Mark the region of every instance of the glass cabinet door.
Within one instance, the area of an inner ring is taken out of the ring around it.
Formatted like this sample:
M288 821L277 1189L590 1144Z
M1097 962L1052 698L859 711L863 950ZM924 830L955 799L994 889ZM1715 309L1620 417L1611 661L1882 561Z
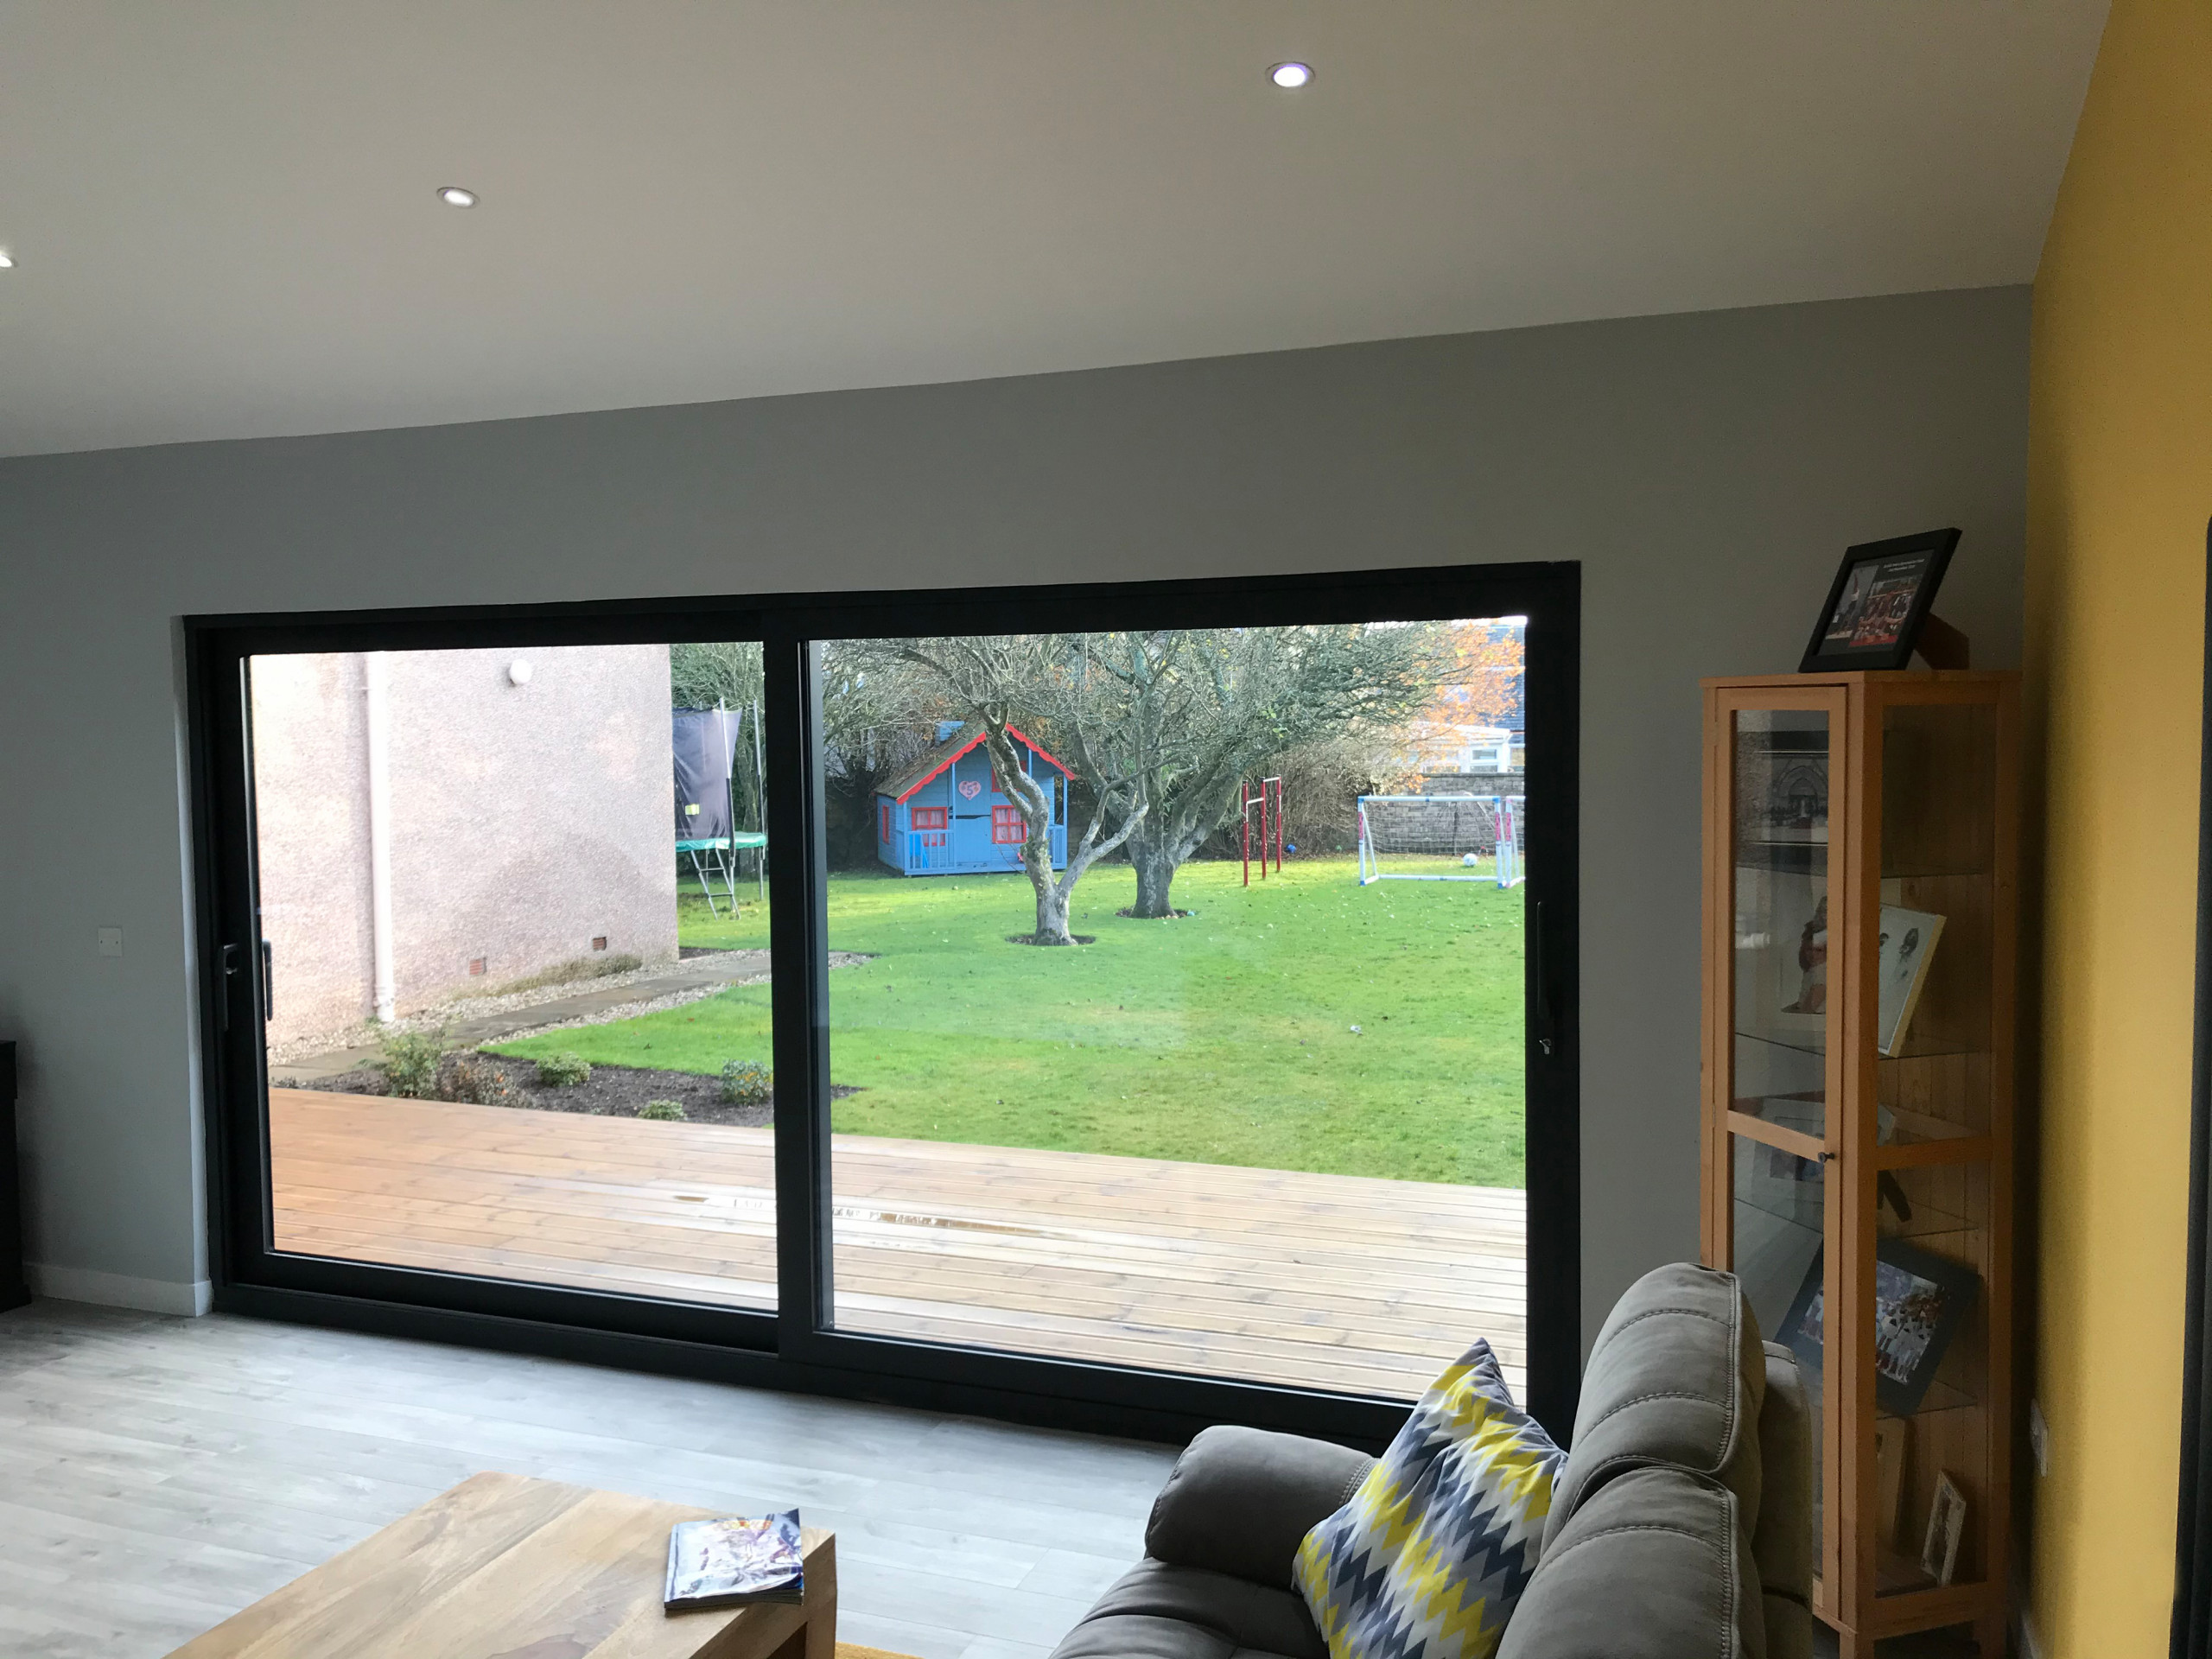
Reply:
M1716 1005L1730 1012L1714 1061L1726 1069L1720 1116L1726 1192L1715 1193L1722 1227L1714 1257L1737 1272L1765 1336L1779 1341L1792 1329L1816 1419L1820 1421L1831 1197L1831 1115L1835 1111L1840 959L1832 954L1832 872L1843 869L1841 849L1832 838L1832 757L1840 747L1845 703L1840 692L1810 692L1797 708L1724 708L1719 761L1726 785L1713 839L1726 853L1710 875L1726 906L1727 935L1715 939ZM1825 1456L1816 1452L1812 1526L1824 1576L1828 1564L1821 1551ZM1839 800L1833 822L1845 823Z
M1862 1411L1872 1408L1873 1449L1861 1536L1861 1578L1878 1598L1974 1583L1987 1575L1991 1509L2003 1496L1992 1483L1992 1328L1996 1180L1991 1113L2003 1055L1993 1028L1999 918L2010 914L2010 895L1999 892L1997 709L1988 701L1891 701L1902 694L1872 687L1868 725L1876 729L1881 793L1878 903L1866 919L1874 994L1862 1040L1872 1051L1874 1205L1871 1237L1858 1242L1872 1281L1855 1298L1854 1384Z
M1824 709L1757 710L1735 714L1732 798L1734 902L1732 1110L1818 1139L1826 1136L1830 987L1829 792L1831 715Z

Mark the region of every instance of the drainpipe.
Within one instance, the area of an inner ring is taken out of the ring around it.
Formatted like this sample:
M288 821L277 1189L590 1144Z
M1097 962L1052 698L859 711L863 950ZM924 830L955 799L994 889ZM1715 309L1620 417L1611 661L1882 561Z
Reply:
M397 1016L391 880L391 838L389 764L389 708L387 668L385 652L368 652L364 657L374 1007L378 1020L390 1024Z

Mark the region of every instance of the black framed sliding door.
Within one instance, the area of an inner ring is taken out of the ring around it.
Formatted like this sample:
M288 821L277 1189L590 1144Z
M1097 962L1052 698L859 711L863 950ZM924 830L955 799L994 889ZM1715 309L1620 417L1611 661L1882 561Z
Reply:
M1541 563L1230 581L188 620L209 1134L221 1306L1163 1436L1228 1420L1379 1441L1427 1377L1484 1336L1540 1417L1565 1430L1578 1371L1577 567Z
M759 639L739 615L721 639L673 643L642 620L486 617L364 619L195 629L192 634L207 1041L219 1253L232 1288L373 1298L390 1304L772 1352L777 1306L773 1123L766 1102L724 1101L721 1078L621 1062L683 1046L710 1001L733 1002L711 1042L768 1066L773 1034L765 937L709 952L678 940L728 934L762 861ZM624 1026L626 1053L593 1048L606 1008L659 1017ZM685 668L728 683L705 709L678 706ZM641 1116L629 1078L652 1078L659 1108Z

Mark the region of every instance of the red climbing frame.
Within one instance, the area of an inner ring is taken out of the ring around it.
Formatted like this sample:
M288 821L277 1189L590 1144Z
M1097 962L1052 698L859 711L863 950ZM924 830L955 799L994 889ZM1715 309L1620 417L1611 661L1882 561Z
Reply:
M1281 874L1284 836L1283 815L1283 779L1278 775L1262 779L1256 787L1249 781L1242 785L1242 846L1244 886L1249 887L1251 876L1254 809L1259 813L1260 867L1262 880L1266 880L1271 849L1275 872Z

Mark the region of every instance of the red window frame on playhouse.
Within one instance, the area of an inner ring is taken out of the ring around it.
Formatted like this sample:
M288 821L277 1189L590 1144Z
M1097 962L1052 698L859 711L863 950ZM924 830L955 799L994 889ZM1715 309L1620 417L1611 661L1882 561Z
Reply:
M879 839L882 842L888 844L892 833L891 809L888 803L879 803Z
M1011 805L994 805L992 809L992 841L994 845L1020 844L1026 841L1027 833L1027 824L1019 809Z
M917 830L941 830L949 827L949 809L943 807L918 807L912 808L910 822L911 828Z

